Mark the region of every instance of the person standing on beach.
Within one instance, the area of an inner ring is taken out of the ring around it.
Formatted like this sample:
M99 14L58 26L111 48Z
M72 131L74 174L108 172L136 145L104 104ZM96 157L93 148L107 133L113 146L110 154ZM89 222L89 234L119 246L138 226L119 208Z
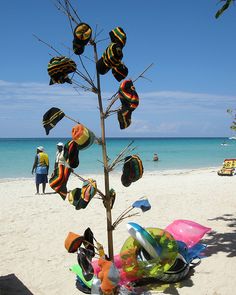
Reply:
M62 142L58 142L60 143L57 143L57 149L55 162L54 167L54 169L57 169L59 164L64 165L65 165L64 152L64 144Z
M42 191L45 195L46 183L48 183L48 177L49 163L49 159L48 155L44 152L44 147L40 146L38 147L37 148L37 153L35 157L35 160L32 169L32 174L35 172L36 193L38 196L39 192L39 185L42 184Z

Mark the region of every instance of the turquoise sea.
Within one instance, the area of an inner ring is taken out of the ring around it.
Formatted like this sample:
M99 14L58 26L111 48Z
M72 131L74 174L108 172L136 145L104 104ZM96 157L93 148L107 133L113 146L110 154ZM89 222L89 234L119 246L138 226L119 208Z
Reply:
M143 161L144 171L155 171L187 169L214 167L221 167L225 158L236 158L236 140L230 140L226 138L109 138L107 141L107 147L108 155L111 161L134 139L132 147L136 147L132 154L138 154ZM55 156L57 142L61 141L65 143L70 139L62 138L41 138L21 139L0 139L0 178L11 178L32 177L31 172L37 146L44 146L46 152L48 153L50 161L50 173L52 172ZM89 148L79 152L80 165L75 171L81 175L92 173L92 174L103 173L102 160L102 153L101 146L94 144ZM159 158L159 162L152 162L153 153L158 153ZM117 167L116 172L122 171L122 164ZM221 145L224 141L227 145Z

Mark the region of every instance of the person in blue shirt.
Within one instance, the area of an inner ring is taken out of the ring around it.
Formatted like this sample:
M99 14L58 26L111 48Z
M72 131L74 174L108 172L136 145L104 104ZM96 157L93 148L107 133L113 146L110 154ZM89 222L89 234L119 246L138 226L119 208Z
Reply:
M32 169L32 174L36 173L35 174L36 192L37 196L39 193L39 185L42 184L42 193L45 194L46 184L47 182L48 184L48 177L49 163L49 159L48 155L44 152L44 147L40 146L38 147L37 148L37 154L36 154L34 163Z

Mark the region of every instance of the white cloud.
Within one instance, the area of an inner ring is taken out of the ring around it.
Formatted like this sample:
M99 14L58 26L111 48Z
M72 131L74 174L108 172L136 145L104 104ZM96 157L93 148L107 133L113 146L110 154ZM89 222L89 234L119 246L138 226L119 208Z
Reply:
M155 97L160 98L166 98L183 99L202 100L212 100L216 101L220 100L233 101L235 102L236 98L236 96L222 95L213 94L205 93L185 92L181 91L157 91L159 92L140 93L140 96L144 98L151 98Z
M215 135L218 131L228 119L227 108L235 108L236 97L232 96L201 93L195 93L179 91L160 91L154 92L139 93L140 101L140 105L135 111L132 116L132 123L130 127L122 131L122 136L131 136L135 134L141 136L182 136L185 129L191 134L191 129L195 135L203 132L205 130L215 128ZM20 125L27 121L30 122L32 129L37 127L38 122L41 122L43 113L53 106L61 108L68 115L88 124L98 129L100 125L97 98L95 94L88 92L84 92L81 88L79 94L69 85L56 85L50 86L44 83L23 83L11 82L0 80L0 119L10 120L17 119ZM107 99L113 95L107 92L102 94L103 98L104 109L109 102ZM121 132L118 128L107 132L119 134ZM114 107L118 107L120 103L118 99ZM115 129L118 125L117 122L114 122ZM112 121L118 121L114 117Z

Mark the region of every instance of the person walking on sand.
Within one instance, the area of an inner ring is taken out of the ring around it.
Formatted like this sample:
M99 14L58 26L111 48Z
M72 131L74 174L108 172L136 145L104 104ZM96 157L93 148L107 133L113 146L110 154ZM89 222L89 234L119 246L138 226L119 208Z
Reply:
M57 149L55 162L54 167L54 169L57 169L59 164L61 165L65 165L64 150L64 144L62 142L58 142L60 143L57 143Z
M42 193L45 194L46 184L47 182L48 184L48 177L49 163L49 159L48 155L44 152L44 147L40 146L38 147L37 148L37 154L36 154L34 163L32 169L32 173L33 175L35 171L36 194L37 196L39 193L39 185L42 184Z

